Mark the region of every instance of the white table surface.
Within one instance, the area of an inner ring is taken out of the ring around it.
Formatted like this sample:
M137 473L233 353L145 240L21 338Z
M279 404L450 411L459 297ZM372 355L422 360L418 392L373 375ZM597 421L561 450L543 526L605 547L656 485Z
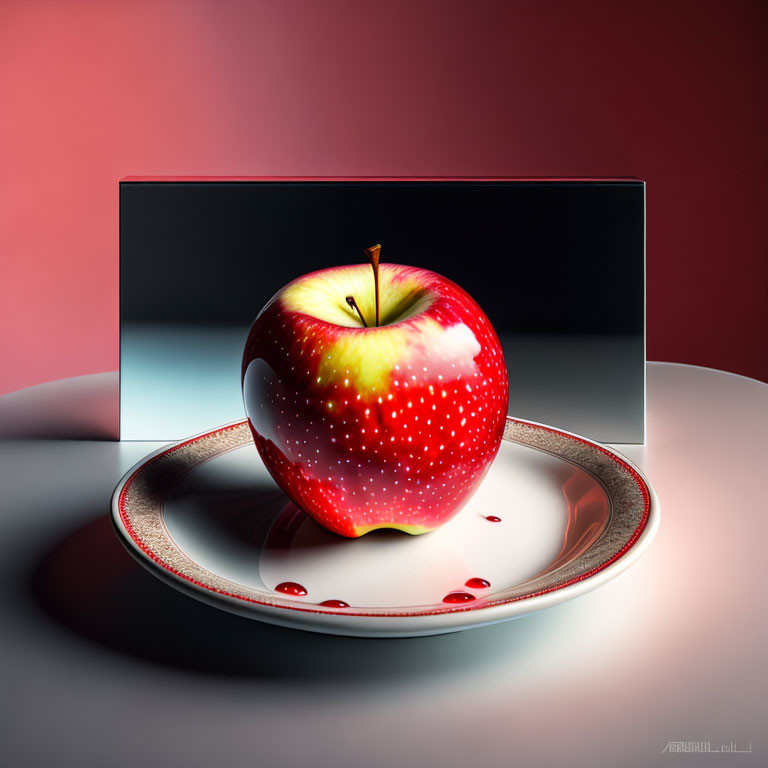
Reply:
M98 394L115 379L109 374L44 385L0 398L0 558L2 699L0 751L7 766L260 766L541 766L768 765L765 554L768 537L768 384L708 369L652 362L648 367L648 438L646 446L619 447L645 470L660 495L663 516L657 538L639 562L611 583L574 601L508 623L445 636L400 640L368 640L308 634L266 625L217 611L160 583L126 555L106 514L112 488L126 469L158 444L82 439L101 435L111 415ZM664 751L669 742L709 742L713 750L732 745L752 752L693 755Z

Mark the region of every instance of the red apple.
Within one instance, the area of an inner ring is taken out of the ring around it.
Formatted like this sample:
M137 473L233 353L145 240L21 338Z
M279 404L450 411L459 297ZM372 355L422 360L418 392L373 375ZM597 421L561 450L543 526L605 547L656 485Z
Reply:
M250 330L243 358L242 379L245 408L259 454L278 485L299 506L323 526L343 536L358 537L378 528L395 528L415 535L433 530L455 515L474 492L498 451L504 427L508 398L508 380L502 349L494 329L475 301L457 285L432 271L393 264L378 265L378 246L367 250L374 266L375 285L369 264L331 268L298 278L279 291L261 311Z

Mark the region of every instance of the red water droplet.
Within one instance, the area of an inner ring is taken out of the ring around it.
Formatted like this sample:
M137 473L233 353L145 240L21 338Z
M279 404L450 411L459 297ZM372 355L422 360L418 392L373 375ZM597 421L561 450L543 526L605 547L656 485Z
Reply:
M330 599L324 601L319 604L322 606L336 608L348 608L349 604L341 600Z
M488 515L490 516L486 516L486 519L491 522L497 523L502 521L500 517L493 515Z
M484 579L475 577L466 581L465 584L467 587L475 589L486 589L490 587L490 582Z
M282 582L275 587L275 591L281 592L287 594L297 596L303 596L307 595L307 590L300 584L293 582Z
M465 592L460 591L456 591L448 594L443 598L443 602L448 603L460 603L472 601L476 599L475 596Z

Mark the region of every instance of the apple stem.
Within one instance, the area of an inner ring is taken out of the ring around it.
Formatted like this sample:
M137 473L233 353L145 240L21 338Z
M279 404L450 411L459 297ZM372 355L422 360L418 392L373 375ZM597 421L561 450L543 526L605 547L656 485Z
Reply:
M361 311L358 306L353 296L347 296L346 301L350 307L354 309L357 312L364 327L368 327L363 316Z
M375 294L375 324L377 328L380 324L379 295L379 264L381 245L379 244L365 249L365 252L368 257L373 269Z

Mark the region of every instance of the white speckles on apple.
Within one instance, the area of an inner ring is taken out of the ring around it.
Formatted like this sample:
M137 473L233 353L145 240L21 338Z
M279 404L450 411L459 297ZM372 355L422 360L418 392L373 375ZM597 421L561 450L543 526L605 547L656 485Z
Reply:
M388 388L372 394L355 389L355 371L348 366L335 364L325 337L328 328L313 327L309 320L279 314L280 323L267 324L261 347L253 332L248 339L252 351L262 349L268 376L249 394L250 363L245 365L244 398L260 453L283 488L321 523L345 535L355 535L349 525L373 526L406 523L424 531L432 528L465 501L497 449L506 409L506 376L498 344L485 318L458 293L457 303L435 315L435 321L445 324L448 343L439 340L431 346L411 349L393 366ZM321 376L316 367L321 358L326 364ZM476 354L466 355L471 346ZM342 332L378 332L347 330Z

